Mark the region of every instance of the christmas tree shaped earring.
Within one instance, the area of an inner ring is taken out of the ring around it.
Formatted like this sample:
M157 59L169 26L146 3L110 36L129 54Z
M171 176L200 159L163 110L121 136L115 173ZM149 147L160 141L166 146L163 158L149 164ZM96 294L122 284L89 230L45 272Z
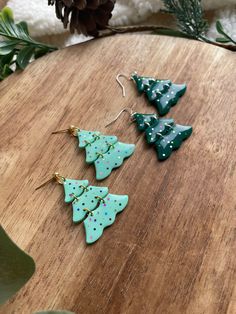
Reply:
M109 176L114 168L120 167L123 163L125 158L130 157L133 153L135 149L135 145L119 142L116 136L111 136L103 135L97 131L89 131L81 130L77 127L71 125L69 129L53 132L53 134L64 133L68 133L78 138L79 142L79 147L85 149L86 153L86 162L90 164L94 162L96 173L96 180L102 180Z
M120 116L124 112L128 112L130 116L132 122L136 122L139 131L144 131L146 135L146 139L148 143L154 145L158 155L158 159L162 161L168 159L174 150L179 149L183 141L190 137L192 133L192 126L184 126L176 124L173 119L161 119L155 114L144 114L133 112L130 108L125 108L120 112L114 120L109 123L106 127L110 125L116 121Z
M118 74L116 78L117 82L121 86L124 98L125 96L125 90L124 86L120 80L120 77L124 77L128 80L133 81L136 85L137 89L140 94L144 93L151 104L155 106L160 116L162 116L166 114L170 111L171 107L175 105L178 101L181 96L183 96L186 90L186 84L173 84L170 80L166 80L156 79L152 77L142 77L137 74L135 71L130 77L126 75L122 74Z
M87 180L78 180L68 179L62 176L58 173L55 173L51 179L39 186L36 190L41 188L51 181L55 181L60 184L63 185L65 194L65 203L72 203L73 219L74 224L83 222L84 224L86 236L86 243L91 244L97 241L102 235L105 228L115 223L116 215L124 210L128 203L128 195L120 195L110 194L107 187L101 187L91 186Z

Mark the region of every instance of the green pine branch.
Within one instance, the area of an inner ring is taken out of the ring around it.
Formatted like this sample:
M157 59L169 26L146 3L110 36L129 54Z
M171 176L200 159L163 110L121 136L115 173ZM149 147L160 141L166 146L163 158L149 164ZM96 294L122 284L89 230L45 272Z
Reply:
M225 31L220 21L217 21L216 28L221 37L216 38L216 41L212 40L207 37L206 33L208 29L209 25L204 16L201 4L201 0L162 0L165 6L165 10L164 11L174 15L176 19L179 28L179 32L191 38L199 40L218 46L234 51L236 50L236 43ZM171 34L171 30L169 33Z
M207 21L204 18L203 11L201 5L201 0L163 0L165 7L167 13L173 14L176 18L178 26L182 32L196 39L201 39L205 34L209 26Z
M29 33L27 23L22 21L22 22L16 24L14 21L13 13L11 9L5 6L0 13L0 36L1 36L7 39L0 41L0 80L4 79L18 69L25 69L32 59L35 59L44 55L50 52L57 50L57 48L53 46L44 44L39 42L32 39Z

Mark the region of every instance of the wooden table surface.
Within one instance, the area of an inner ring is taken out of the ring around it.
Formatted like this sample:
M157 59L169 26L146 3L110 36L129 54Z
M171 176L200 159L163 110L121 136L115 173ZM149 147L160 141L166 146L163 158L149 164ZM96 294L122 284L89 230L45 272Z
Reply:
M236 137L235 55L228 51L195 41L148 35L123 35L91 42L59 51L34 62L24 72L13 75L0 84L1 142L1 193L1 222L8 233L17 244L33 256L37 265L36 273L24 288L8 303L1 308L0 313L8 314L17 313L27 314L42 309L67 309L79 314L108 313L173 314L232 314L236 312L235 275L235 229ZM148 106L143 97L138 97L135 89L130 82L124 82L127 89L127 96L124 100L114 78L119 71L129 73L135 70L141 74L171 79L175 82L188 82L187 93L168 115L181 124L190 124L195 129L192 137L165 162L158 162L155 151L146 144L143 134L136 131L135 125L129 123L126 115L108 129L104 127L122 108L132 106L137 112L150 113L155 112L154 107ZM63 201L63 190L59 185L50 184L35 192L35 187L55 171L59 171L66 177L88 179L93 185L108 186L111 193L121 194L126 192L130 197L130 203L111 228L105 230L103 237L93 246L86 246L83 225L73 225L71 218L71 208ZM85 164L84 151L78 151L76 140L65 134L51 135L52 131L66 127L73 123L83 129L98 130L104 133L117 135L121 141L137 144L134 156L129 159L105 181L97 183L94 177L94 167Z

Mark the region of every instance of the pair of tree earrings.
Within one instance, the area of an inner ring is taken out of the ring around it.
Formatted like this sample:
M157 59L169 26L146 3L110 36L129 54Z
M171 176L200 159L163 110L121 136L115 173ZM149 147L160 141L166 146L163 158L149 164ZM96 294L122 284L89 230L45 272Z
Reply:
M121 166L126 158L130 157L133 153L136 145L123 143L119 142L116 136L111 136L103 135L97 131L90 131L80 130L78 127L72 126L69 129L53 132L53 134L68 132L70 134L78 138L80 148L84 148L86 152L86 162L90 164L94 163L95 167L97 180L103 180L111 174L112 170ZM175 124L174 119L160 119L157 114L143 114L134 112L130 109L124 108L118 115L108 126L116 121L124 111L128 112L132 121L136 122L138 130L145 132L148 143L154 145L159 160L165 160L169 158L173 151L178 149L184 140L190 136L192 132L192 127ZM158 112L162 115L168 112L172 106L176 104L178 100L186 91L186 84L174 84L169 80L158 80L148 77L139 77L135 72L129 79L135 81L139 93L146 93L148 100L157 107ZM125 91L124 87L120 81L120 77L126 75L118 74L117 79L123 91L123 96L125 96Z
M109 194L108 188L90 186L88 180L77 180L67 179L56 172L51 179L36 189L38 189L42 187L50 181L54 180L64 186L65 198L65 203L72 203L73 215L73 222L77 223L84 222L86 237L86 242L89 244L93 243L101 237L105 228L113 224L117 213L121 212L128 205L128 195L117 195ZM102 180L109 176L114 168L120 167L123 163L124 159L130 157L133 153L136 145L123 143L119 142L116 136L111 136L103 135L97 131L88 131L82 130L72 125L69 129L53 132L53 134L69 132L68 133L78 138L80 148L85 148L86 154L86 162L95 164L96 176L96 180ZM192 132L192 127L175 124L173 119L161 119L155 114L143 114L134 112L130 109L124 108L118 115L108 126L116 121L122 113L126 111L130 114L131 120L137 123L138 130L145 131L147 142L155 146L159 160L164 160L170 157L171 153L179 148L184 140L188 138ZM186 91L186 84L178 85L174 84L169 80L158 80L148 77L139 77L135 72L129 79L135 82L139 93L145 93L151 104L155 105L160 115L166 114L170 109ZM125 75L118 74L117 79L123 91L123 96L125 96L125 91L124 87L120 81L120 77Z
M118 115L109 125L115 122L124 111L127 111L130 115L132 121L136 123L139 131L145 131L147 142L155 147L159 160L165 160L169 158L173 151L178 149L181 145L183 141L187 139L192 133L192 127L175 124L174 119L160 119L157 114L143 114L134 112L130 109L124 108ZM119 78L124 77L129 80L135 82L139 95L144 93L150 104L155 106L160 116L167 114L170 110L172 106L176 105L180 97L183 96L186 91L186 84L174 84L169 80L162 80L151 77L144 77L138 76L137 72L135 72L129 77L122 74L117 75L116 79L122 89L123 97L125 97L125 89Z

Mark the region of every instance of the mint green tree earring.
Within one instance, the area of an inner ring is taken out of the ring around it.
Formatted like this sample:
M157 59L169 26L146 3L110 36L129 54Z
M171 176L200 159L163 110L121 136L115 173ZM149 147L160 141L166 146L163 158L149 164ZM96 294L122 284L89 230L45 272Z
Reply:
M116 79L122 89L123 93L123 97L125 97L125 89L123 85L120 80L120 77L123 77L135 83L139 94L144 93L150 103L155 106L160 116L162 116L166 114L170 111L171 107L175 105L178 101L181 96L183 96L186 90L186 84L173 84L170 80L166 80L156 79L152 77L146 77L138 76L137 72L134 72L129 78L127 75L119 74L117 75Z
M121 195L109 194L109 191L107 187L101 187L91 186L87 180L78 180L68 179L62 176L58 173L55 173L52 178L38 187L37 190L44 186L48 183L55 180L59 184L63 185L65 196L65 203L72 203L73 219L74 224L83 222L84 224L86 236L86 243L91 244L97 241L102 235L105 228L115 223L116 215L124 210L128 203L128 195Z
M85 149L86 153L86 162L90 164L94 163L96 172L96 180L102 180L109 176L114 168L118 168L123 164L124 160L132 155L135 149L135 144L128 144L119 142L116 136L111 136L103 135L97 131L89 131L81 130L77 127L71 125L69 129L53 132L53 134L62 133L68 133L78 138L79 142L79 147Z
M190 137L192 133L192 126L184 126L176 124L173 119L161 119L155 114L143 114L134 112L130 109L126 108L121 111L113 121L109 123L106 127L110 125L116 121L124 111L130 114L131 121L136 122L138 130L145 132L147 141L149 144L153 144L157 153L159 161L165 160L169 158L173 151L179 149L183 141Z

